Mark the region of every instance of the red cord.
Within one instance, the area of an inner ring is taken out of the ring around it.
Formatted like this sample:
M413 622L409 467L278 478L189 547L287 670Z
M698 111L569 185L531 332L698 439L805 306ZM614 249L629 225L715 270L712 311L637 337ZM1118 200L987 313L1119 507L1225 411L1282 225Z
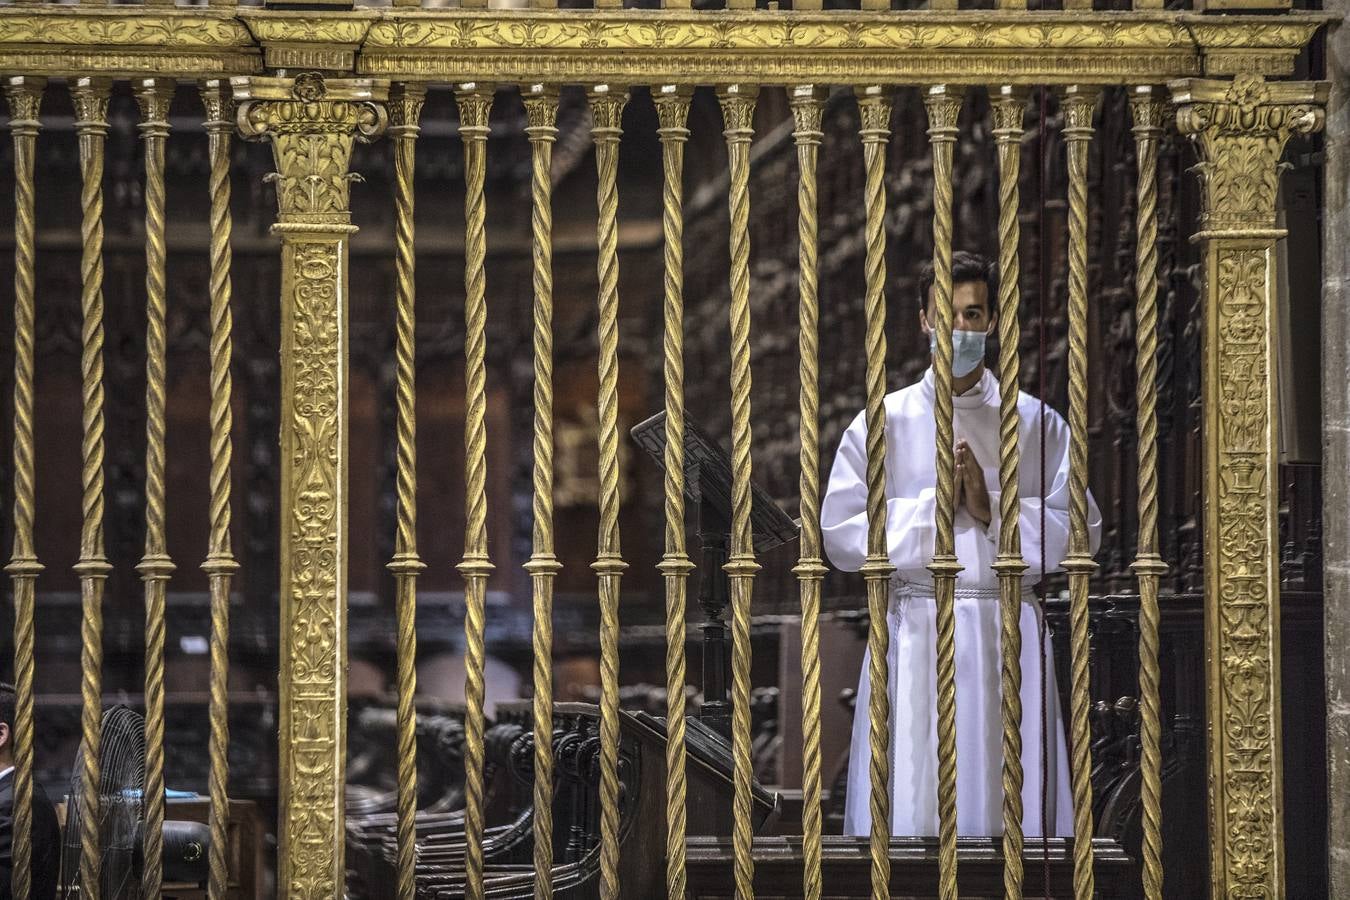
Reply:
M1048 848L1049 829L1047 812L1049 788L1048 756L1051 751L1048 723L1048 696L1044 647L1046 638L1045 605L1046 552L1045 548L1046 454L1045 394L1046 390L1046 306L1048 253L1045 232L1046 205L1045 201L1047 101L1047 88L1042 86L1039 97L1038 160L1038 301L1038 383L1040 446L1039 460L1040 470L1040 579L1038 583L1039 604L1037 653L1041 685L1041 809L1042 862L1044 899L1051 900L1051 875Z

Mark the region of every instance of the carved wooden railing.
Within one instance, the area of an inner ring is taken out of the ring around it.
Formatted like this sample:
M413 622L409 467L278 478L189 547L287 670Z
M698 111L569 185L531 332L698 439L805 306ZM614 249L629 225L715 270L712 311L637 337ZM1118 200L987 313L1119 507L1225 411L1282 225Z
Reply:
M1194 141L1204 196L1205 579L1212 862L1215 895L1279 895L1282 881L1272 255L1279 156L1288 137L1321 128L1325 84L1284 80L1323 17L1242 14L1243 0L1165 11L1158 2L1101 12L1073 0L1063 9L890 9L884 0L861 0L861 10L798 1L791 12L728 0L728 8L0 6L0 47L15 152L16 895L29 888L34 592L34 165L47 79L64 79L74 105L81 160L82 802L97 809L104 545L103 155L113 80L130 80L145 142L147 752L144 890L158 892L166 583L173 577L164 539L164 146L176 82L197 82L211 148L210 534L203 543L212 596L210 896L222 897L231 549L230 135L272 145L281 244L281 895L339 896L343 864L348 559L348 248L353 144L387 135L396 147L398 708L397 869L400 900L416 892L415 614L418 579L414 193L411 175L426 91L452 87L465 155L465 549L458 563L466 596L465 805L461 880L468 897L484 897L485 593L492 568L487 540L487 221L484 188L492 105L522 103L530 125L535 367L533 552L529 562L535 624L533 741L536 811L548 811L553 783L550 655L554 579L551 151L559 86L586 88L597 160L599 514L594 568L600 601L600 894L619 896L619 599L626 564L620 549L618 156L628 101L655 103L663 161L664 367L668 430L684 427L682 189L692 87L714 85L724 118L730 233L734 883L740 897L754 894L756 852L750 743L750 617L757 570L752 530L749 181L757 99L787 87L799 161L801 557L806 794L803 893L819 897L822 868L816 626L823 572L818 524L819 250L814 194L825 87L857 93L864 178L872 840L869 881L874 897L890 889L885 605L891 569L884 541L885 211L893 85L920 85L933 159L933 262L937 275L937 542L940 896L956 897L953 460L951 451L952 179L964 93L987 86L999 145L1003 516L997 568L1004 594L1004 884L1010 896L1022 892L1017 607L1024 565L1017 528L1018 153L1029 85L1060 92L1068 169L1071 736L1076 840L1071 845L1074 895L1093 896L1091 759L1088 737L1088 583L1094 568L1087 530L1087 184L1095 110L1102 85L1128 86L1138 153L1139 582L1145 890L1159 894L1155 323L1156 145L1175 105L1177 127ZM682 684L685 532L679 440L669 442L666 493L667 679ZM672 689L667 727L666 891L683 896L686 860L682 692ZM534 817L536 895L551 892L551 822ZM84 819L82 896L95 896L99 852L96 817Z

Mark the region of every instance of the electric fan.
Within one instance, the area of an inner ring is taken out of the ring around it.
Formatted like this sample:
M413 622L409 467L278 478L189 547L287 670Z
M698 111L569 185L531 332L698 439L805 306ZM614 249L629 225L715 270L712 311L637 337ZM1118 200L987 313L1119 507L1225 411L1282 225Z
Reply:
M99 873L99 895L102 900L140 900L140 888L137 861L142 809L145 746L143 718L130 708L118 705L107 709L103 715L99 749L100 775L98 816L101 854ZM77 754L68 796L61 869L62 897L71 900L80 896L81 829L88 812L82 801L83 777L82 757Z

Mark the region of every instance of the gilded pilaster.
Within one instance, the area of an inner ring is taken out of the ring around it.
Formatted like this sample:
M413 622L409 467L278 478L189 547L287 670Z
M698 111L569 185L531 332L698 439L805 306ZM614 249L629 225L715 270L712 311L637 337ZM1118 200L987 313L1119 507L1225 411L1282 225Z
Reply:
M343 894L344 834L347 511L347 269L349 237L358 229L350 223L349 184L358 177L348 171L353 141L374 139L384 128L387 81L372 79L327 79L313 72L289 77L241 77L232 80L243 136L270 140L278 171L267 178L276 185L279 213L273 230L282 240L281 339L282 372L281 481L281 631L284 649L280 660L281 760L279 895L290 900L325 900Z
M1326 83L1268 82L1256 75L1242 75L1230 82L1190 79L1171 84L1179 129L1196 146L1203 192L1201 231L1194 236L1204 249L1205 292L1203 365L1205 521L1205 609L1208 776L1212 897L1284 897L1280 731L1277 428L1274 358L1276 309L1272 252L1283 231L1276 228L1276 202L1280 157L1289 135L1313 133L1323 127Z

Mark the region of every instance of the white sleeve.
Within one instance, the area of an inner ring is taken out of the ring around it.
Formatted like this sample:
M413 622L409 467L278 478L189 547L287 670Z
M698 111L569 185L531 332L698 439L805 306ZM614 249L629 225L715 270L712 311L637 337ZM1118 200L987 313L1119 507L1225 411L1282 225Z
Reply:
M865 417L860 414L844 433L835 457L821 513L822 536L826 554L833 565L842 571L858 571L866 560L868 535L865 437L866 433ZM888 498L886 506L887 549L891 563L900 569L921 569L931 561L934 542L935 488L930 486L920 489L916 496Z
M1024 492L1020 498L1019 527L1023 560L1029 565L1028 577L1035 579L1042 575L1041 564L1044 557L1045 572L1059 571L1068 552L1069 529L1069 433L1067 423L1054 411L1046 406L1045 468L1049 483L1042 498L1039 494L1029 497ZM1088 495L1088 525L1091 553L1095 555L1101 543L1102 515L1090 491ZM1001 526L1000 491L990 491L991 519L987 532L991 540L998 542ZM1042 507L1044 507L1044 531L1042 531Z

